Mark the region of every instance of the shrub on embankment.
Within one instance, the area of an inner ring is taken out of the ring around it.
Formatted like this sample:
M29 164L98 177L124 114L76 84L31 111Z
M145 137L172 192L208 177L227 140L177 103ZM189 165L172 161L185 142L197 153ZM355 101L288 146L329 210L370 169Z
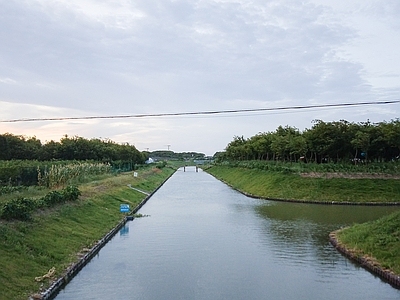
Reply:
M317 177L310 176L304 177L299 174L294 172L262 170L257 168L252 168L234 167L222 165L216 165L206 169L206 171L240 191L262 198L308 201L313 202L319 201L323 202L378 203L385 203L400 202L400 179L365 178L331 178L327 176Z
M0 218L6 220L16 220L27 221L32 218L32 213L36 210L55 206L55 205L77 200L81 193L76 186L69 186L64 189L60 191L55 190L50 192L43 197L38 199L32 199L20 197L10 200L4 204L3 208L0 211Z
M346 163L315 163L293 162L272 161L258 160L245 160L241 161L235 160L237 161L224 161L218 164L221 165L235 167L240 167L250 169L256 169L274 172L279 172L287 174L310 173L317 173L326 174L330 173L351 174L362 174L375 175L379 174L394 175L400 176L400 161L395 161L391 162L361 163L355 164L350 162Z
M123 219L123 214L119 212L120 204L125 203L134 208L145 198L144 194L131 189L127 185L149 192L153 191L167 178L175 171L168 167L161 169L148 167L135 171L139 174L135 178L132 172L111 175L107 178L79 185L79 189L82 194L77 201L71 201L33 212L29 221L11 220L12 221L0 220L0 300L26 300L30 294L37 293L41 288L46 289L54 279L60 277L69 266L76 261L89 249L93 246ZM52 277L39 282L35 281L35 277L41 277L54 267L56 271Z
M365 257L373 265L378 266L382 269L388 269L400 276L400 211L374 221L362 224L356 224L348 228L343 229L336 232L335 236L340 245L345 245L345 248L355 257Z

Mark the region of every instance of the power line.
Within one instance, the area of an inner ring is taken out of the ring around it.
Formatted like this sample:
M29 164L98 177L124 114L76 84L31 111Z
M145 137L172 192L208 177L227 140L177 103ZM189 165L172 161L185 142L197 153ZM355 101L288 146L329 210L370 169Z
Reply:
M250 112L263 112L268 111L291 110L296 110L318 108L325 108L346 107L353 106L376 105L383 105L388 104L399 103L400 100L391 100L389 101L361 102L353 103L329 104L319 105L297 106L278 107L272 108L243 109L231 110L202 111L194 112L163 113L151 114L140 114L124 115L102 116L71 117L38 118L13 119L7 120L0 120L0 123L27 122L46 121L82 120L101 119L111 119L134 118L159 117L178 116L208 115L227 114Z

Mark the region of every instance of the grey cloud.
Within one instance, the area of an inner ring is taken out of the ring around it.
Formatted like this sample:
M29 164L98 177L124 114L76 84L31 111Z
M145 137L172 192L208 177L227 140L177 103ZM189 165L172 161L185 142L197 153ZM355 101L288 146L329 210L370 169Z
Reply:
M51 2L39 1L3 1L0 5L1 17L0 38L7 43L0 44L0 88L2 92L0 99L18 103L29 103L80 109L83 114L91 115L95 114L148 113L224 109L234 109L238 102L270 106L279 103L333 102L366 100L396 94L396 90L392 91L376 88L367 83L363 76L365 71L362 62L347 59L338 55L340 48L356 40L359 33L330 8L305 1L210 1L106 1L76 0ZM371 18L381 18L389 10L398 11L399 5L394 1L382 3L372 2L379 8ZM5 77L14 80L16 84L4 84ZM223 120L228 127L236 128L231 122ZM249 127L256 133L264 128ZM101 127L110 136L113 130ZM394 17L390 24L397 26Z

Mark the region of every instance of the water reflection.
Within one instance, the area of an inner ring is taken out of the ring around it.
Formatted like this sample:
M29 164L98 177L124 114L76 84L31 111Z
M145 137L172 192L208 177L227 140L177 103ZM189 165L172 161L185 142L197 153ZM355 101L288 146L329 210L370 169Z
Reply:
M319 205L295 203L275 202L266 201L267 203L255 206L254 209L256 213L263 221L260 227L261 238L273 248L273 252L278 260L287 260L287 263L298 265L307 264L314 264L317 270L321 276L331 278L344 270L335 268L338 262L343 262L340 258L341 255L336 251L332 251L332 247L329 242L329 233L334 230L357 223L361 223L374 220L391 213L399 209L398 207L390 206L375 207L367 206L355 206ZM351 261L344 260L345 267L348 265L355 266Z
M120 230L119 232L120 236L127 236L129 233L129 224L125 224Z
M139 212L152 217L136 219L126 225L101 251L100 255L86 266L58 296L56 300L87 299L279 299L400 299L400 292L351 263L337 252L328 242L328 233L340 227L373 219L390 212L394 208L324 206L274 202L247 198L204 172L197 172L187 167L185 172L176 172Z
M398 210L399 208L395 206L359 206L337 205L323 205L282 202L272 202L268 201L268 205L260 205L256 207L256 212L261 215L267 218L285 221L304 219L313 223L327 225L334 224L350 225L354 223L361 223L376 219L382 216Z

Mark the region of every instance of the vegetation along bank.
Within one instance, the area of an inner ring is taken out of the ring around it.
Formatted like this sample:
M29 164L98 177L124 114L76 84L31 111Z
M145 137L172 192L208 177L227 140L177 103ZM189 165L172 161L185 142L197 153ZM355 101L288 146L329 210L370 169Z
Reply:
M119 210L120 204L129 204L131 208L136 207L147 195L127 186L150 193L158 188L176 169L161 165L138 168L136 178L133 172L105 174L90 178L84 183L52 189L42 186L11 189L0 196L1 215L0 222L0 285L0 300L13 299L21 299L25 300L31 295L47 289L56 279L63 276L68 268L75 263L125 217ZM13 203L27 213L22 215L12 215L12 210L8 211L6 207Z
M340 252L359 263L368 269L377 274L395 287L400 288L400 211L374 221L362 224L356 224L348 228L341 229L330 234L330 241Z
M344 170L337 166L322 165L269 163L265 162L246 162L229 164L225 163L212 166L206 169L207 172L241 192L252 197L275 200L317 203L321 204L394 205L400 204L400 181L395 166L391 166L391 174L363 172ZM395 287L400 288L400 209L398 212L376 221L363 224L357 224L351 227L330 234L330 241L339 251L389 282ZM330 168L331 172L327 172Z
M267 199L276 200L333 204L331 203L344 204L400 204L400 184L397 174L384 175L377 177L375 173L373 174L349 172L340 172L340 168L333 172L322 171L322 165L315 165L315 169L311 164L291 163L244 162L240 163L227 164L227 163L215 165L207 169L209 173L236 189L250 196ZM329 168L328 164L324 167ZM331 176L334 174L338 176Z

